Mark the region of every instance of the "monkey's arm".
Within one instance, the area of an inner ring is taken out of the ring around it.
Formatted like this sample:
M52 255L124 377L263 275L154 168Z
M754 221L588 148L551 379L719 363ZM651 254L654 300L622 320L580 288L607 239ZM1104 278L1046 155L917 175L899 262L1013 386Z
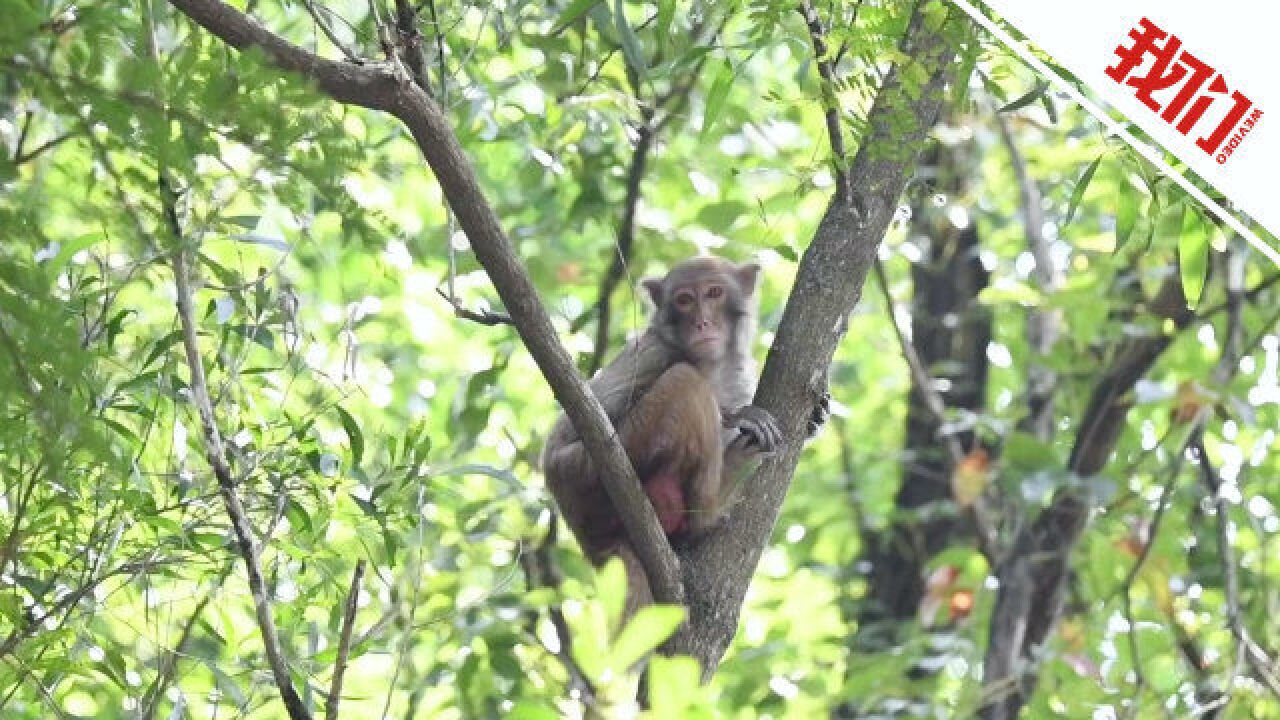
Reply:
M774 418L768 411L753 405L746 405L730 413L722 413L722 426L726 429L723 456L719 506L726 515L737 499L742 485L758 467L764 458L776 451L781 441L781 433Z
M675 352L650 330L626 344L616 357L589 381L592 392L601 403L614 426L619 427L636 403L652 386L662 374L676 362ZM576 432L569 426L571 436L576 439ZM567 421L562 415L561 420Z

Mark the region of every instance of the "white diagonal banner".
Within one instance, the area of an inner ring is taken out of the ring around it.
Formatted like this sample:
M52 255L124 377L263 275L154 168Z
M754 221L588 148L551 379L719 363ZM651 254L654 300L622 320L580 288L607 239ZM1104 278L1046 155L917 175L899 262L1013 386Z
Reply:
M1070 3L1051 3L1034 0L985 0L986 4L1011 23L1101 99L1141 129L1270 232L1280 236L1280 43L1276 43L1276 28L1280 26L1280 3L1273 0L1218 0L1210 5L1200 0L1076 0ZM951 0L1096 117L1278 265L1280 253L1165 162L1160 151L1140 141L966 0Z

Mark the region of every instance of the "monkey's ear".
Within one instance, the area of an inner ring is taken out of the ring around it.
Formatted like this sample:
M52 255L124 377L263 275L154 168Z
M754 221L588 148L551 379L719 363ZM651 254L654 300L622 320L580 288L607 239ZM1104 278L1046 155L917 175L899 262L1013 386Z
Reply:
M642 279L641 285L648 294L655 308L661 308L663 297L663 283L661 278L655 277L651 277Z
M738 266L735 270L735 275L740 284L744 294L751 295L755 292L757 285L761 268L759 264L750 262Z

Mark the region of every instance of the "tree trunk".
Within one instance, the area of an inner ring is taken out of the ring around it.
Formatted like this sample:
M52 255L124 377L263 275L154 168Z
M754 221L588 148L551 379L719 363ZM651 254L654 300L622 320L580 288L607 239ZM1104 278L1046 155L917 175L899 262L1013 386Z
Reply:
M801 260L796 279L765 366L755 402L776 417L789 442L748 481L745 499L737 506L727 527L681 555L690 619L669 645L671 650L692 655L702 663L705 678L715 671L736 630L741 605L755 567L772 531L801 450L806 425L818 396L825 390L826 373L837 344L844 334L847 316L860 297L868 273L927 134L937 118L958 45L970 36L970 24L948 4L931 0L919 4L900 47L913 75L929 78L921 88L902 86L903 67L892 69L868 117L867 132L847 172L854 195L848 202L837 192Z

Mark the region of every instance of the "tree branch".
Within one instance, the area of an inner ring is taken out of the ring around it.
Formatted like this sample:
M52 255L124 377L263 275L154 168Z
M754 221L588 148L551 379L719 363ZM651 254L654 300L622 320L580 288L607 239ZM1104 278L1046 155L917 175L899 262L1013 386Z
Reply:
M280 38L221 0L169 0L173 6L236 49L261 48L278 68L303 74L315 81L321 90L338 101L389 112L406 124L437 179L480 264L485 268L525 344L580 437L593 462L601 469L603 484L648 575L655 598L662 603L683 604L684 593L679 576L679 564L604 409L590 391L560 341L531 280L484 195L474 171L439 105L420 87L385 66L354 66L322 59Z
M58 145L80 134L74 131L69 131L56 136L27 151L17 151L11 161L13 165L21 165L38 157L42 154L54 148Z
M835 168L837 193L842 193L846 201L853 199L853 193L850 176L846 171L847 160L842 129L840 122L840 105L835 95L836 89L836 77L826 40L826 32L816 11L809 0L801 0L797 8L804 19L814 51L814 57L821 81L821 90L824 108L824 116Z
M546 534L532 552L520 554L520 562L530 588L543 587L559 592L562 584L562 576L556 565L552 554L558 539L559 520L556 512L551 511ZM573 636L560 604L552 603L547 608L550 621L555 631L559 646L554 653L568 674L570 687L575 688L581 693L584 705L593 706L596 702L597 690L578 664L573 655ZM536 637L537 612L530 610L530 633Z
M405 64L417 85L425 91L430 92L430 86L425 57L422 46L423 37L417 25L417 11L408 0L395 0L396 12L396 29Z
M1050 505L1016 535L1011 553L997 569L999 589L988 632L990 640L984 662L984 682L989 689L1000 688L1001 693L989 697L980 714L986 720L1014 720L1034 689L1036 649L1044 643L1060 614L1073 550L1085 527L1093 505L1079 487L1060 488ZM1129 338L1117 351L1113 362L1094 388L1078 429L1066 469L1078 478L1090 478L1103 470L1123 430L1132 402L1126 398L1135 385L1155 364L1179 331L1192 323L1196 315L1187 307L1177 272L1168 277L1149 306L1156 318L1174 321L1175 332Z
M213 586L208 589L197 603L181 630L177 642L165 653L156 676L143 695L140 717L143 720L153 720L159 708L161 698L172 683L180 660L185 652L186 646L195 627L207 606L211 602L235 566L229 561L219 573Z
M596 308L596 337L587 373L588 377L600 369L607 351L611 317L611 297L628 267L633 251L635 236L635 218L641 194L641 185L645 173L648 156L654 140L654 130L651 126L651 113L646 113L644 121L640 127L628 170L626 192L616 246L608 269L601 282Z
M206 457L213 471L247 571L247 579L254 600L255 614L269 667L291 720L311 720L311 716L293 684L280 642L273 615L271 599L261 571L260 552L249 521L236 489L236 481L231 472L210 399L200 350L194 310L189 248L185 247L185 241L177 214L173 192L162 175L160 185L166 220L175 246L173 269L176 291L176 301L183 343L190 375L190 397L199 415L205 439Z
M1021 213L1028 249L1035 261L1035 267L1032 274L1040 292L1047 297L1062 286L1063 278L1052 257L1049 243L1043 231L1045 221L1042 206L1042 196L1035 180L1030 174L1004 115L997 112L994 116L999 134L1008 154L1021 195ZM1054 414L1054 396L1057 385L1057 373L1034 358L1027 368L1027 399L1028 413L1019 424L1019 428L1043 440L1050 439ZM1027 343L1037 358L1043 358L1050 353L1059 336L1061 323L1061 311L1034 307L1028 313L1026 324Z
M336 658L329 692L326 703L326 720L338 720L338 711L340 703L343 680L348 662L351 644L352 632L359 601L360 586L367 562L362 558L357 561L346 600L341 626Z
M383 63L359 65L326 59L293 44L263 27L255 20L219 0L169 0L174 7L232 47L243 51L253 48L265 53L270 61L280 69L302 75L314 81L321 91L338 101L373 109L386 110L398 94L398 84L390 65Z
M1253 673L1276 697L1280 699L1280 681L1274 673L1275 664L1266 651L1253 639L1244 622L1240 607L1240 595L1238 571L1230 537L1229 505L1221 492L1222 479L1211 463L1201 434L1197 431L1194 447L1199 464L1201 479L1215 508L1217 535L1221 564L1224 572L1224 589L1228 625Z
M451 297L443 288L437 288L437 293L452 307L455 317L468 320L483 325L490 326L515 324L510 316L504 313L481 310L475 311L465 307L456 297Z

